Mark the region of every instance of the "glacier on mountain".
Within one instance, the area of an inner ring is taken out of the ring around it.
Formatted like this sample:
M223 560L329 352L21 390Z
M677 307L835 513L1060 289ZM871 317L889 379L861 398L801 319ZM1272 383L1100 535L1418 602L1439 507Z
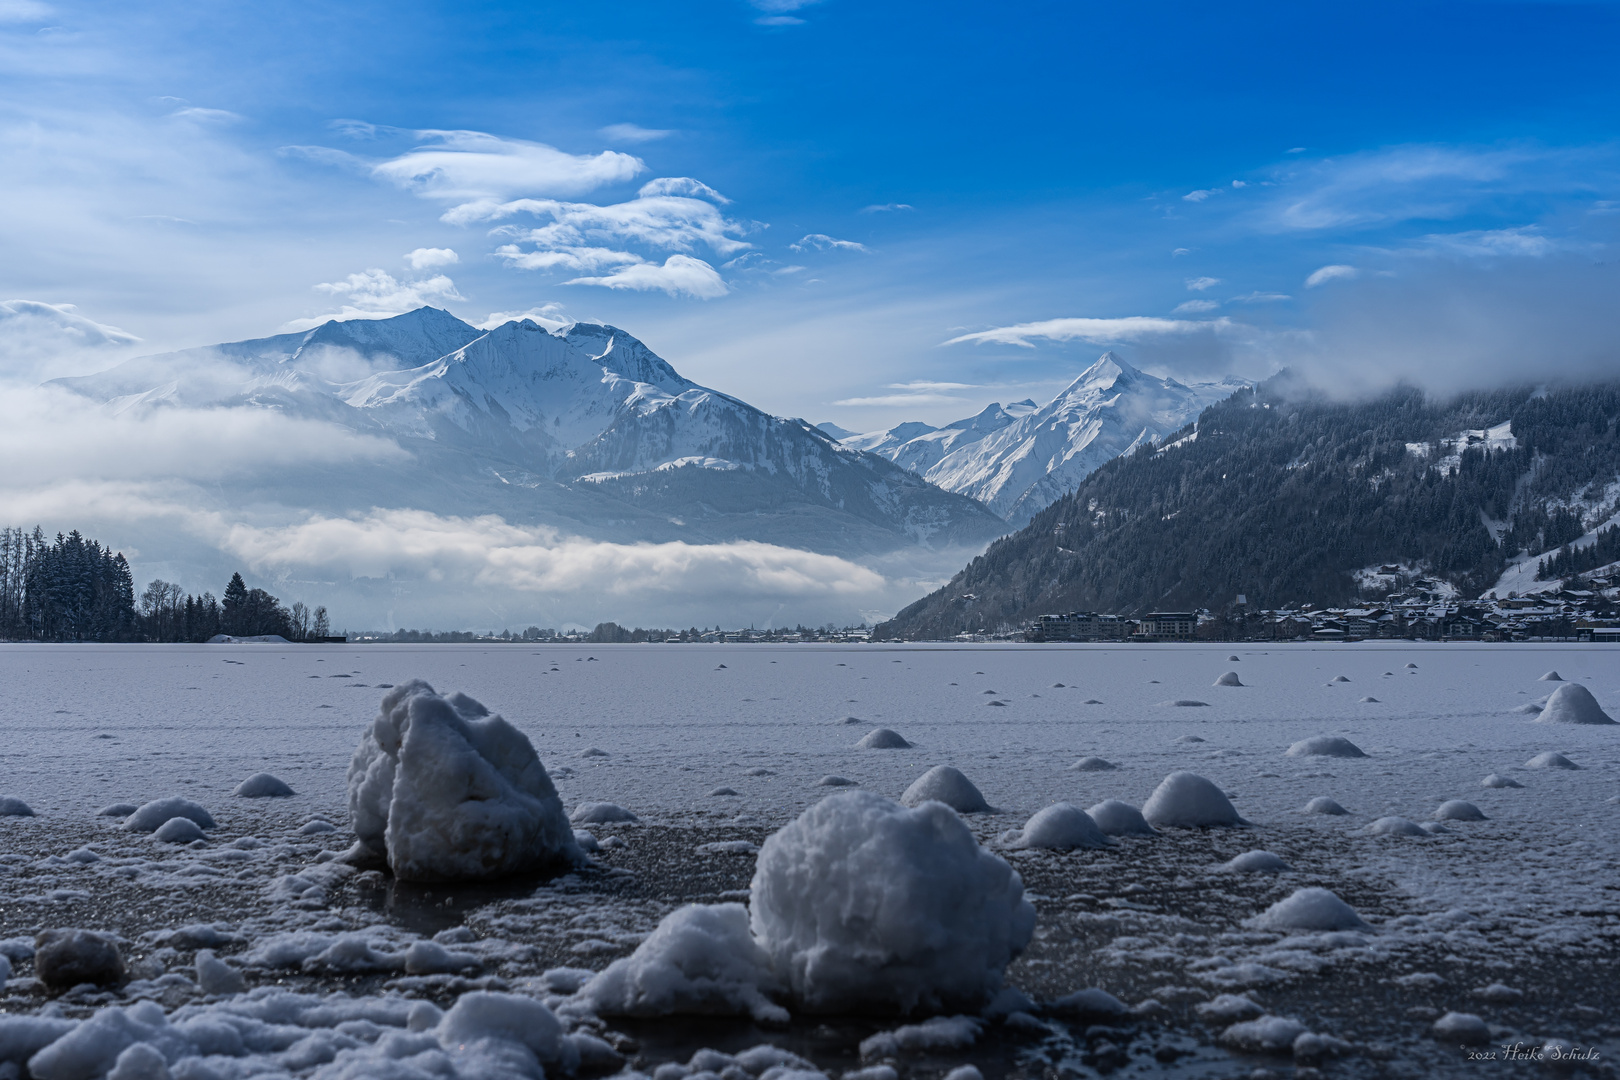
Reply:
M1043 407L1028 399L1004 407L993 403L977 415L939 428L916 422L844 438L843 445L881 456L912 470L943 489L975 498L1017 528L1073 487L1102 464L1145 443L1155 443L1194 420L1204 408L1249 385L1237 379L1188 384L1143 373L1109 351Z

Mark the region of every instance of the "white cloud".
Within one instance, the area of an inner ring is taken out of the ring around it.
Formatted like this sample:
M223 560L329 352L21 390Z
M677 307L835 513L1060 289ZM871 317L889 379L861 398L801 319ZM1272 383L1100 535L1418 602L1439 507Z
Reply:
M757 9L770 13L783 13L797 11L820 2L820 0L749 0L750 4Z
M1205 291L1217 284L1220 284L1221 279L1205 276L1186 279L1185 284L1188 289L1192 291Z
M1314 288L1335 280L1349 280L1358 277L1360 272L1356 267L1343 264L1333 264L1324 266L1311 273L1304 282L1306 288Z
M825 234L818 233L805 235L800 241L790 245L790 250L801 253L810 250L818 250L822 251L839 250L868 251L866 247L858 242L836 239Z
M472 518L444 517L421 510L376 510L344 519L315 515L302 522L276 527L224 524L217 542L257 571L310 570L368 578L405 577L538 594L641 599L677 595L687 600L720 602L749 597L810 598L826 594L854 597L880 589L885 583L877 572L839 558L757 542L625 544L600 542L562 535L552 528L515 526L494 515Z
M535 322L553 331L570 324L574 321L566 316L562 305L555 303L548 303L540 306L522 310L490 313L484 320L472 323L478 328L487 330L495 328L508 322L527 320Z
M1226 319L1190 321L1155 317L1134 316L1119 318L1060 318L1021 324L961 335L943 343L947 345L969 342L978 344L991 343L1033 348L1032 339L1038 338L1056 341L1078 340L1101 345L1141 341L1151 339L1225 331L1237 326Z
M343 281L319 283L313 287L343 301L343 305L338 313L289 321L283 327L283 331L292 332L308 329L329 321L389 318L423 306L463 300L449 277L441 274L422 280L400 282L384 269L372 268L349 274Z
M723 205L730 204L730 200L708 185L689 177L664 177L650 180L638 190L638 196L644 199L662 195L686 196L704 199Z
M1219 307L1219 303L1206 299L1194 299L1179 304L1172 311L1176 314L1199 313L1214 310Z
M451 248L418 248L405 255L405 260L412 269L421 270L453 265L460 262L459 255Z
M497 249L495 255L513 269L537 270L595 271L615 266L646 262L642 257L633 253L606 248L583 246L558 246L536 251L525 251L515 244L507 244Z
M373 175L425 197L449 200L496 200L517 195L564 195L580 193L629 180L646 169L640 159L613 150L591 155L572 155L545 144L504 138L480 132L427 130L416 133L429 143L372 167Z
M546 250L568 250L606 241L633 242L668 250L691 251L701 244L723 255L747 249L751 245L734 237L746 231L744 225L726 218L709 201L678 195L649 194L623 203L604 205L525 198L502 204L479 203L460 206L443 216L451 224L500 220L521 213L550 218L552 223L532 230L508 229L508 234Z
M104 366L107 359L139 343L139 338L117 327L97 322L76 313L75 305L17 299L0 302L0 377L32 381Z
M786 15L777 15L775 16L763 16L753 20L757 25L779 27L804 25L806 20L797 17Z
M670 129L650 129L631 123L621 123L606 126L598 130L600 135L612 142L643 143L663 139L674 133Z
M564 284L596 285L613 289L643 291L662 291L672 295L685 295L701 299L712 299L726 294L730 290L714 268L702 260L678 254L669 257L663 265L640 263L621 267L606 275L571 279Z
M1246 303L1271 303L1286 302L1292 300L1291 296L1287 294L1254 291L1248 294L1232 298L1233 302Z
M923 380L916 380L906 383L896 383L886 384L886 388L902 390L926 392L936 392L977 388L977 384Z
M884 395L848 398L833 402L834 406L849 407L899 407L955 403L966 400L957 396L935 393L906 393L908 394Z
M1216 188L1208 189L1194 190L1182 196L1183 201L1198 202L1202 202L1208 199L1211 195L1220 194L1222 189Z
M176 110L169 115L174 118L207 123L236 123L244 118L238 114L227 110L220 109L197 107L185 107Z
M53 17L54 11L50 5L34 0L0 0L0 23L15 22L35 22L47 20Z
M1192 253L1190 248L1183 247L1174 248L1171 253L1173 257L1178 257Z
M1536 225L1492 230L1475 230L1449 234L1431 234L1421 238L1421 243L1434 252L1471 257L1524 257L1539 258L1547 256L1558 250L1559 244L1541 233Z
M887 204L875 204L864 207L860 212L865 213L904 212L914 210L913 205L901 203L889 203Z

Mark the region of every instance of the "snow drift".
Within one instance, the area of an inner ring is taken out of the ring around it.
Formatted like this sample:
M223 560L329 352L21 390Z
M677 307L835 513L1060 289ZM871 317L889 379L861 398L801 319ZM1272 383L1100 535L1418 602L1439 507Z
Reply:
M839 792L814 805L763 843L751 886L751 926L797 1005L810 1012L838 1012L860 1007L902 1011L981 1006L1000 987L1003 969L1030 942L1036 913L1024 896L1022 880L1005 861L981 847L959 816L932 800L910 809L868 792Z
M1158 826L1199 827L1240 825L1248 824L1237 813L1227 796L1214 783L1203 777L1186 771L1178 771L1167 776L1154 791L1142 808L1143 817L1148 823Z
M1553 691L1537 718L1537 722L1597 725L1616 724L1615 720L1604 711L1590 691L1580 683L1566 682Z
M584 860L553 785L527 737L464 693L443 697L424 681L414 679L390 690L382 700L381 710L354 753L348 772L349 807L354 829L365 849L385 858L397 879L418 881L486 879L541 870L550 865Z

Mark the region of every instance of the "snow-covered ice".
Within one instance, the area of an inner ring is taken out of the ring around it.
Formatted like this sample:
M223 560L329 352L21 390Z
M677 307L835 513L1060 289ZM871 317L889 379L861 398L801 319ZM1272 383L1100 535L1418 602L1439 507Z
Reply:
M1247 1075L1215 1046L1224 1029L1268 1013L1308 1025L1291 1052L1333 1075L1477 1076L1431 1025L1448 1011L1477 1014L1504 1041L1597 1046L1610 1061L1620 1048L1604 1027L1620 1003L1601 977L1620 909L1606 885L1620 869L1613 814L1620 750L1608 725L1534 725L1512 709L1550 668L1614 713L1620 698L1610 646L1372 643L1246 646L1242 694L1207 691L1231 647L592 647L591 653L564 646L0 646L0 715L10 715L6 791L40 816L2 819L0 953L14 969L0 992L0 1075L110 1009L105 1031L146 1032L105 1063L132 1077L156 1067L142 1046L172 1046L171 1076L231 1075L376 1076L396 1067L452 1077L495 1067L560 1080L573 1056L619 1070L615 1025L575 992L597 972L630 955L680 906L748 903L753 846L829 793L828 775L891 799L937 764L961 768L998 812L952 818L984 848L1046 806L1141 806L1168 772L1203 775L1254 828L1174 829L1065 853L1002 848L1039 912L1034 935L1002 972L1002 983L1044 1003L995 1006L971 1044L926 1056L925 1075L941 1075L970 1060L995 1077L1009 1058L1037 1052L1080 1073L1113 1055L1154 1068L1161 1048L1187 1076ZM632 806L641 820L591 825L602 839L595 867L478 890L398 881L351 862L344 763L378 710L379 684L416 678L462 688L506 714L548 768L565 806ZM63 994L64 1012L46 1013L31 940L39 927L115 930L128 967L122 985ZM479 1057L447 1044L439 1025L457 1001L477 993L511 994L551 1010L564 1032L544 1054L491 1028ZM750 1058L737 1041L699 1054L649 1039L630 1055L647 1075L672 1062L683 1072L813 1068L780 1047ZM1328 888L1377 930L1264 930L1243 925L1302 887ZM116 826L147 802L179 796L211 812L203 843L166 844ZM780 1040L837 1076L870 1026L828 1058L805 1041L816 1024L786 990L774 1002L793 1014ZM1110 1021L1083 1020L1054 1006L1085 986L1143 1005ZM1365 760L1282 756L1291 744L1330 731L1369 751ZM916 749L886 755L854 748L856 734L880 726L903 732ZM267 770L296 793L271 799L231 798L238 781ZM1285 874L1217 872L1256 847L1280 856ZM1194 1006L1240 992L1261 1011L1204 1020ZM1379 681L1377 710L1325 682L1342 673L1356 684ZM240 1050L192 1037L225 1025L243 1033ZM1367 821L1403 818L1415 835L1367 835ZM1438 807L1467 799L1487 820L1447 820ZM1298 812L1317 797L1353 808L1350 817ZM1081 754L1113 762L1112 770L1071 770ZM1155 709L1157 702L1202 696L1208 707ZM1583 768L1525 767L1545 752ZM253 1043L274 1028L301 1048ZM986 687L1011 705L984 713ZM1338 1036L1356 1048L1330 1064ZM315 819L337 832L300 834ZM827 722L855 712L859 726Z

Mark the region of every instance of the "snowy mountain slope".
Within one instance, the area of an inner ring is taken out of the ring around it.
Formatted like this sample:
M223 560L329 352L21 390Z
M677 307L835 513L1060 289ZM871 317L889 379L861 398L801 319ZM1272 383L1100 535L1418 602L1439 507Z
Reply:
M936 429L920 424L903 424L888 431L868 433L844 440L845 445L880 455L919 473L940 488L974 497L1017 527L1068 491L1099 466L1145 442L1155 442L1189 422L1205 407L1248 385L1235 379L1189 385L1145 374L1107 352L1051 401L1038 408L1032 401L990 406L976 416Z
M551 525L598 540L632 541L757 539L830 554L871 554L918 544L983 544L1005 529L1001 522L971 499L941 490L883 459L843 447L801 421L778 418L685 379L641 342L615 327L578 323L554 334L526 319L482 332L441 311L426 308L389 320L327 324L311 331L133 360L98 375L57 381L57 385L123 410L173 405L265 408L387 439L409 459L341 462L269 479L241 497L342 514L373 506L465 515L495 513L515 523Z

